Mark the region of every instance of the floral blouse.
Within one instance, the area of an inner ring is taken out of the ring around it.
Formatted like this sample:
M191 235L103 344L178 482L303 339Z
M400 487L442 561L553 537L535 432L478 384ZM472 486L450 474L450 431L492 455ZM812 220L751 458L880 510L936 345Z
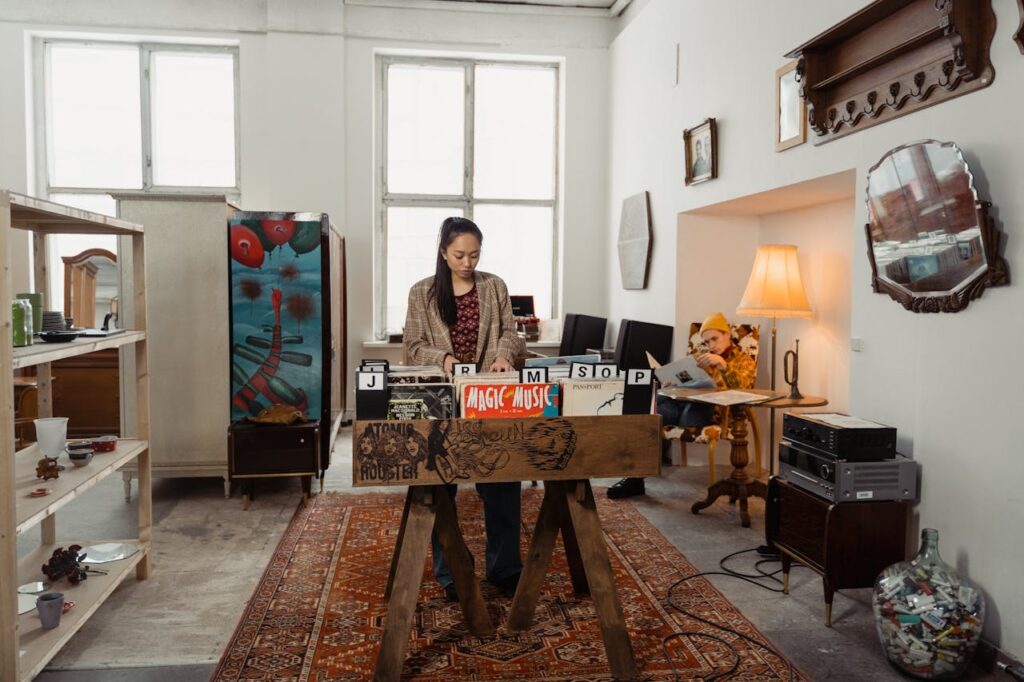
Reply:
M479 333L480 317L480 305L477 290L475 286L468 293L456 297L457 315L456 323L451 329L451 339L455 357L458 362L476 362L476 353Z

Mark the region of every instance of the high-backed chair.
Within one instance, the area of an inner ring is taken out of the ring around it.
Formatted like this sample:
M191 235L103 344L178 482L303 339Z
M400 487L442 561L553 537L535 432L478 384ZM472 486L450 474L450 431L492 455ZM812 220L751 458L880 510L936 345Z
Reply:
M730 408L726 406L716 410L716 422L699 430L671 425L662 427L663 452L667 453L674 441L679 441L683 466L687 464L687 443L708 444L709 468L709 480L712 484L717 481L715 458L716 450L719 440L732 440L732 434L729 428L729 412ZM757 325L741 324L731 326L732 343L737 348L751 357L756 363L759 351L759 329ZM754 442L755 476L762 476L760 432L750 406L743 406L750 426ZM687 352L691 355L700 350L707 350L699 333L700 323L691 323Z
M666 325L625 319L621 321L613 359L620 369L649 368L650 364L646 354L650 353L660 364L666 364L670 359L674 327Z
M561 340L558 355L563 356L585 354L588 348L603 348L605 341L607 322L606 318L574 313L566 313L563 325Z

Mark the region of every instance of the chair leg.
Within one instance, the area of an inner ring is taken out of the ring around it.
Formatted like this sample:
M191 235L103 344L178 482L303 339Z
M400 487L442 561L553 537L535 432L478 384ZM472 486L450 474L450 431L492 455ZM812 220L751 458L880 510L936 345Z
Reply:
M716 472L715 455L716 447L718 441L717 440L711 440L708 445L709 451L709 485L714 485L717 480Z
M680 451L680 455L682 466L688 466L688 461L687 444L685 440L679 439Z

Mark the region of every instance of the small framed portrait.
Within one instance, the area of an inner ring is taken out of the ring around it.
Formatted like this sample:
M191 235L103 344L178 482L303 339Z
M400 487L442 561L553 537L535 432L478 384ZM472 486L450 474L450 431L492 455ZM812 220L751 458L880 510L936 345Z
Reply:
M807 136L807 117L806 104L800 96L800 86L796 76L797 59L776 70L775 89L775 152L782 151L804 143Z
M716 124L714 118L709 118L696 127L684 130L683 137L685 153L685 182L687 186L709 180L717 177L717 143Z

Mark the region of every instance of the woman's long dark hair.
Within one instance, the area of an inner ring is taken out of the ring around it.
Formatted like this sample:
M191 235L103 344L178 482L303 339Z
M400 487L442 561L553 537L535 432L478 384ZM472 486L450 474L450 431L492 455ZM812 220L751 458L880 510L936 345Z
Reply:
M439 312L443 320L451 327L455 325L457 320L457 309L452 281L452 272L443 255L454 239L463 234L471 234L482 244L483 237L481 231L473 221L459 217L449 217L444 220L440 229L435 274L432 290Z

